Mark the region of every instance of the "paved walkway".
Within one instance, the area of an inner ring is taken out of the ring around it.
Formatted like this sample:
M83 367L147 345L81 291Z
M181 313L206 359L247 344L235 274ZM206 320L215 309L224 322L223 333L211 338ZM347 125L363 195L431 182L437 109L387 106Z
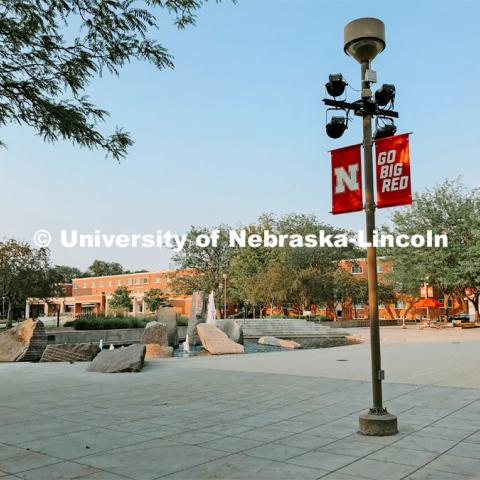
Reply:
M400 433L392 437L364 437L356 433L358 415L370 406L369 361L368 344L311 351L245 355L241 356L159 360L148 364L141 374L106 374L86 373L84 364L0 364L0 480L27 479L153 480L158 478L175 479L322 479L336 480L455 479L480 478L480 393L478 375L480 338L477 331L427 331L383 329L384 345L383 351L388 382L384 384L385 404L399 419Z

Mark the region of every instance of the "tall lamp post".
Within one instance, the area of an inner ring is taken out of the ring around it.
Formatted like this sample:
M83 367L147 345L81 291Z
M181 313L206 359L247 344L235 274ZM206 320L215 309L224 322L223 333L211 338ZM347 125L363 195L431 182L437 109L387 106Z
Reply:
M393 85L385 85L375 93L375 102L372 98L371 83L376 82L376 73L371 68L371 61L385 49L385 27L383 22L375 18L360 18L348 23L344 30L344 52L361 64L361 99L353 103L337 100L324 99L324 103L336 110L352 111L363 119L363 150L365 185L366 238L368 243L367 252L368 299L370 326L372 384L373 404L368 413L359 416L359 429L362 434L379 436L392 435L398 432L396 416L389 414L383 404L382 393L382 382L384 375L381 365L379 320L378 309L378 290L376 250L373 244L373 235L375 227L375 210L373 164L372 117L377 116L388 119L399 117L396 111L379 108L393 102L395 89ZM339 138L347 127L347 118L333 117L331 122L327 126L327 133L333 138ZM340 74L330 76L330 83L326 85L329 92L334 97L341 95L346 84ZM395 134L396 128L391 121L375 138L379 138ZM335 86L340 87L336 91Z
M224 283L224 319L228 318L227 317L227 280L228 276L225 272L223 275Z

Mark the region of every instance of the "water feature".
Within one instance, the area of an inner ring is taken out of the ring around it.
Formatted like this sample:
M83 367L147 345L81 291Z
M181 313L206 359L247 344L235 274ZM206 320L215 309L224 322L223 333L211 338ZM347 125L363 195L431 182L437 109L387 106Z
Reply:
M216 312L214 296L214 292L213 291L209 294L208 301L207 309L206 322L207 324L216 325Z

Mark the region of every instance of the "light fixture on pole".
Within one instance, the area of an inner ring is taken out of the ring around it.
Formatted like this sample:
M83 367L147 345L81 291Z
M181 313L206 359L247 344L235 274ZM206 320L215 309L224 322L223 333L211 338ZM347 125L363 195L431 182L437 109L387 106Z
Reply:
M348 127L347 124L347 118L343 116L333 116L330 120L326 125L326 131L327 135L331 138L336 139L340 138Z
M379 120L377 117L376 123L376 127L375 131L373 135L374 140L385 138L395 135L397 128L394 123L392 119L382 118L380 119L383 121L383 125L379 125L378 120Z
M329 74L329 82L325 86L327 91L329 95L333 97L337 97L341 96L344 92L347 84L344 80L342 74L338 73L339 74Z
M363 143L364 155L366 227L367 241L371 245L367 249L368 289L368 297L370 328L373 404L368 413L360 415L359 422L360 433L381 436L394 434L398 432L396 416L389 414L383 405L382 392L382 382L384 375L381 364L378 304L378 287L376 250L373 244L373 234L375 227L375 210L373 168L372 133L372 115L378 112L378 107L372 100L372 94L370 85L376 78L376 74L371 69L371 63L374 58L385 49L385 25L381 20L374 18L361 18L352 21L345 26L344 33L344 52L359 62L361 66L361 99L362 109L360 113L363 118ZM388 92L384 91L379 97L383 101Z
M228 276L225 272L223 275L224 283L224 319L228 318L227 317L227 280Z

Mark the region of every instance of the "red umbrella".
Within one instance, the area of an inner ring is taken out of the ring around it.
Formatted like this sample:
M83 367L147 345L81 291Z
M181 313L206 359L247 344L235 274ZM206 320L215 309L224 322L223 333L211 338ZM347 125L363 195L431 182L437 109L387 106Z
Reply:
M413 307L418 308L443 307L443 303L440 302L432 298L424 298L414 303Z
M414 303L413 306L415 308L426 308L427 310L427 319L430 320L429 313L429 308L434 307L432 308L439 307L443 307L442 303L432 298L424 298Z

